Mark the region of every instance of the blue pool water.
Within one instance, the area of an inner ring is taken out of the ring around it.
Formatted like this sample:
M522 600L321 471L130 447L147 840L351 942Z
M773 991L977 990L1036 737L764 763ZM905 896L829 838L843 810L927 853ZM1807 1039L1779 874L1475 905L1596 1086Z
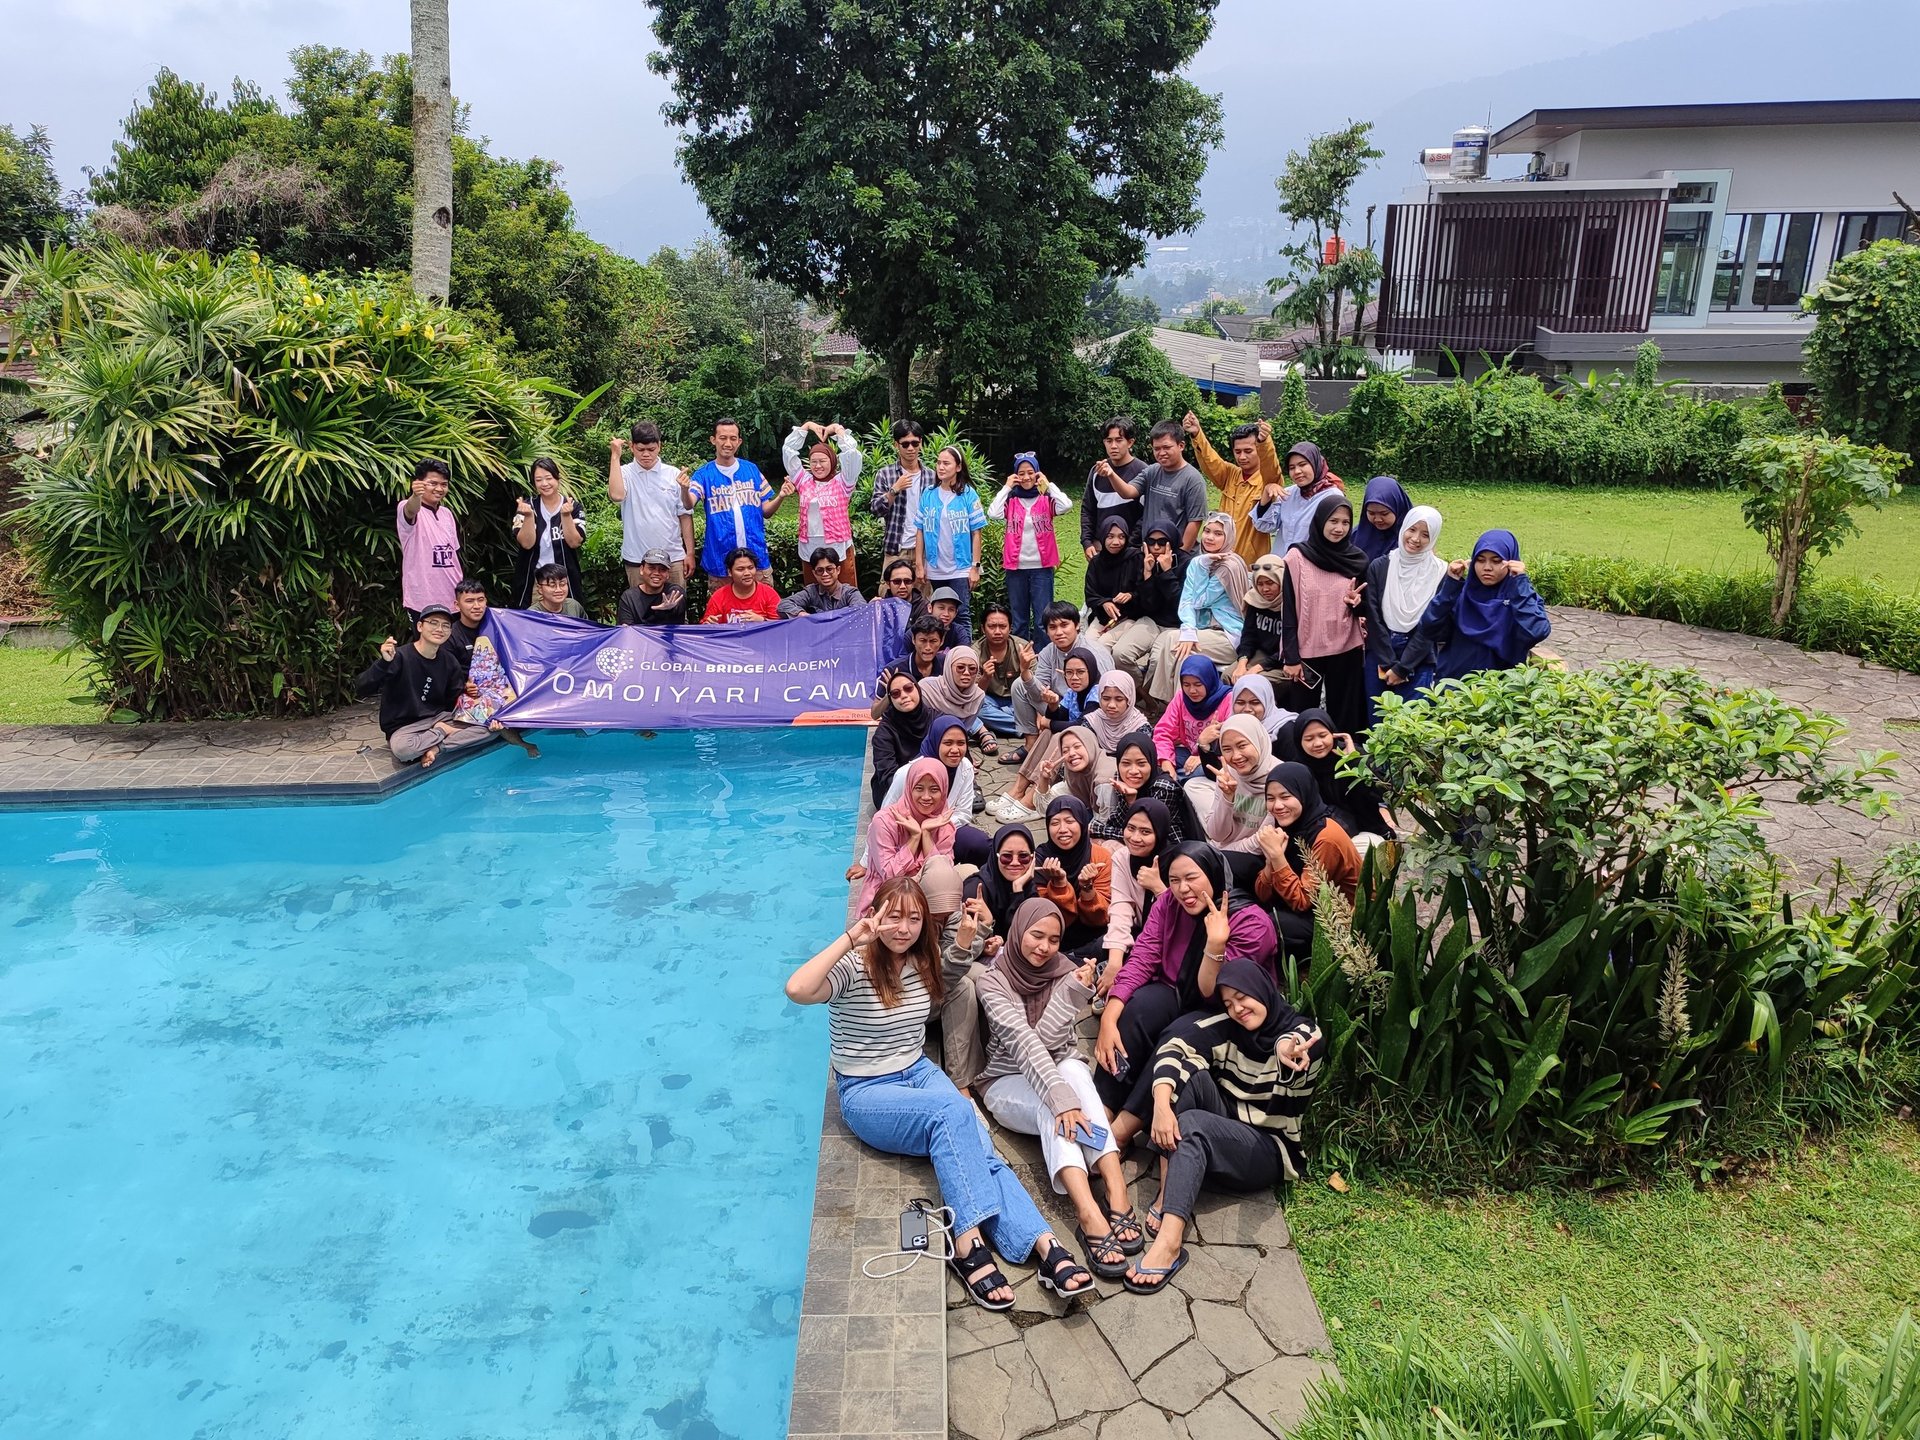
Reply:
M544 759L494 752L380 804L0 814L0 1436L72 1437L592 1437L766 1440L784 1434L825 1080L825 1018L783 1000L785 974L840 926L860 756L858 731L540 737Z

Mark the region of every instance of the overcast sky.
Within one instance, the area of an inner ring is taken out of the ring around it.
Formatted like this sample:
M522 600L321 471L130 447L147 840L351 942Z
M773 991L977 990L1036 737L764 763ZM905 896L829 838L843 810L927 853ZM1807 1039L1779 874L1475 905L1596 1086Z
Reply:
M1199 83L1243 98L1229 110L1228 149L1283 154L1309 132L1372 113L1410 91L1606 46L1748 6L1754 0L1611 0L1593 6L1495 0L1476 7L1444 6L1429 0L1373 0L1361 7L1282 0L1221 0L1214 35L1192 70ZM0 97L0 122L47 125L67 182L82 183L81 166L103 164L123 118L161 65L224 91L237 74L280 91L288 50L313 41L382 54L406 48L409 22L402 0L0 0L0 30L9 58ZM503 154L556 159L575 198L603 197L638 177L671 175L674 137L659 115L665 83L647 70L650 10L626 0L453 0L454 91L472 107L472 128Z

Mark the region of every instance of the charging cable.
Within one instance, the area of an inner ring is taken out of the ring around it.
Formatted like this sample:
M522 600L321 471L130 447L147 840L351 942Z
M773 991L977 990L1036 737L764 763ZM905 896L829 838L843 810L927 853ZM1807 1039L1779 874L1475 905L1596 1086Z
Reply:
M946 1238L944 1259L952 1254L952 1240L955 1215L951 1208L936 1206L927 1198L914 1198L900 1214L902 1246L895 1251L876 1255L863 1262L862 1272L865 1277L879 1279L892 1278L905 1273L929 1250L932 1232L937 1231ZM903 1258L905 1263L878 1271L874 1266Z

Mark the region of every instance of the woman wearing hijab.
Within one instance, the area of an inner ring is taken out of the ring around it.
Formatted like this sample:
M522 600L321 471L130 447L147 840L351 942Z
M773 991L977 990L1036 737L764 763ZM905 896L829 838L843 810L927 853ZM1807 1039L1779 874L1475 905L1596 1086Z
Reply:
M1136 731L1149 728L1149 722L1137 706L1136 684L1132 676L1116 667L1100 676L1096 685L1096 706L1083 717L1083 723L1092 733L1101 752L1108 756L1113 755L1120 741Z
M907 766L903 799L875 813L868 829L869 867L856 908L865 911L884 880L916 876L926 860L937 854L952 860L956 823L949 804L946 767L937 758L917 757Z
M1223 682L1213 661L1202 654L1188 657L1180 666L1179 695L1167 706L1153 731L1160 768L1178 781L1187 778L1201 769L1199 750L1217 740L1219 726L1231 712L1231 689Z
M1142 547L1133 543L1128 525L1122 518L1110 515L1099 521L1096 553L1087 562L1082 590L1089 619L1087 637L1112 647L1107 634L1139 614L1134 608L1142 576Z
M922 702L920 684L909 674L896 672L886 677L883 707L871 737L872 776L870 790L876 810L883 807L895 773L919 754L928 733L930 717Z
M1282 683L1283 651L1283 591L1285 568L1280 554L1269 554L1256 561L1250 570L1250 584L1244 596L1243 626L1229 678L1236 680L1251 674L1266 674L1270 680Z
M1045 821L1047 838L1038 846L1035 864L1035 892L1057 905L1069 923L1063 945L1073 952L1099 939L1106 929L1111 895L1111 859L1103 848L1095 845L1088 831L1090 817L1087 807L1072 796L1061 796L1048 803Z
M1234 523L1225 512L1213 512L1201 526L1198 549L1189 563L1179 602L1179 629L1159 635L1154 647L1149 693L1163 702L1172 700L1182 661L1198 653L1221 665L1233 662L1242 632L1242 611L1249 578L1245 561L1234 551Z
M1327 494L1317 504L1308 537L1285 554L1282 593L1283 676L1313 685L1306 672L1318 676L1326 695L1325 705L1348 734L1363 734L1368 716L1365 679L1364 588L1368 559L1349 539L1353 518L1352 504L1342 494Z
M1436 679L1458 679L1480 670L1516 668L1552 631L1545 605L1526 576L1517 540L1510 531L1496 529L1484 533L1476 543L1471 561L1452 561L1420 624L1437 651Z
M919 754L938 761L947 771L949 806L955 818L970 815L978 791L974 766L967 754L966 736L960 722L952 716L939 716L929 726ZM905 797L909 766L896 769L878 809L892 808ZM871 850L870 842L847 874L849 882L865 879Z
M1101 662L1091 651L1075 645L1060 670L1060 701L1037 716L1039 729L1029 746L1012 785L997 801L988 803L988 814L1006 821L1029 821L1041 818L1033 797L1051 783L1061 768L1060 737L1083 722L1084 717L1099 707L1094 697Z
M1091 831L1097 839L1119 840L1132 806L1139 801L1153 799L1168 811L1173 841L1184 839L1189 834L1184 823L1189 811L1178 781L1158 766L1153 735L1144 727L1125 737L1114 749L1114 776L1106 788L1107 809L1096 812Z
M977 1110L923 1054L926 1025L949 977L967 968L980 953L986 916L978 900L966 902L945 946L932 926L925 896L912 880L897 879L884 883L852 927L792 973L784 987L787 998L800 1005L830 1005L830 1054L840 1114L856 1138L884 1153L927 1158L934 1167L942 1198L953 1212L950 1264L976 1303L995 1311L1014 1307L1013 1289L993 1258L995 1251L1012 1261L1035 1258L1041 1285L1067 1296L1091 1288L1093 1280L1056 1238L1011 1169L995 1153Z
M1248 673L1232 685L1232 713L1246 715L1258 721L1266 731L1271 742L1294 716L1294 712L1283 707L1278 703L1273 685L1265 675Z
M1114 1121L1113 1136L1124 1146L1143 1132L1162 1157L1159 1195L1145 1226L1154 1239L1122 1278L1126 1289L1143 1294L1161 1291L1188 1260L1183 1243L1203 1186L1236 1193L1269 1193L1283 1179L1296 1178L1305 1159L1300 1127L1325 1049L1318 1027L1285 1002L1271 973L1250 961L1232 960L1220 967L1217 984L1224 1008L1218 1013L1185 1016L1175 1023Z
M1096 1085L1110 1107L1123 1101L1137 1083L1166 1029L1183 1013L1219 1009L1216 985L1220 964L1229 959L1251 959L1271 973L1278 949L1272 918L1261 907L1230 895L1225 858L1212 845L1182 843L1165 869L1166 895L1152 903L1144 926L1114 983L1101 1017L1096 1047Z
M1105 955L1098 988L1103 996L1110 991L1126 956L1142 930L1154 900L1166 890L1165 877L1180 843L1173 815L1166 803L1152 797L1130 803L1119 825L1119 839L1101 842L1111 858L1111 892L1107 933L1104 943Z
M1373 561L1390 555L1398 543L1404 523L1413 507L1411 500L1397 478L1386 474L1370 478L1364 490L1360 515L1354 529L1354 544Z
M1378 793L1368 782L1343 775L1339 762L1344 754L1354 752L1352 737L1338 732L1328 711L1316 708L1304 711L1282 730L1275 748L1280 759L1303 765L1309 772L1330 815L1350 837L1364 835L1387 837L1394 833Z
M1117 1149L1111 1143L1109 1118L1077 1047L1076 1022L1094 996L1094 962L1078 962L1061 950L1066 919L1051 901L1035 897L1022 903L1011 921L1006 947L976 982L988 1029L987 1063L979 1078L984 1106L1006 1129L1038 1137L1054 1193L1069 1196L1077 1216L1077 1236L1095 1274L1112 1280L1124 1271L1126 1258L1141 1251L1145 1240L1132 1208ZM1105 1206L1094 1201L1088 1168L1098 1169L1105 1193Z
M1265 822L1255 835L1264 864L1253 882L1256 897L1272 907L1277 931L1287 952L1301 957L1311 953L1318 886L1305 878L1309 854L1333 887L1351 903L1356 896L1361 860L1347 832L1330 815L1309 769L1297 762L1282 762L1267 773L1264 788Z
M1060 735L1058 753L1061 769L1060 783L1050 793L1069 796L1077 800L1091 813L1107 803L1103 795L1113 773L1112 760L1099 747L1091 729L1082 724L1071 727Z
M1440 513L1432 507L1418 505L1406 511L1395 547L1387 554L1372 561L1368 569L1365 597L1367 620L1367 687L1372 718L1378 719L1377 700L1389 692L1413 700L1433 682L1433 643L1420 623L1448 568L1436 551L1442 525Z
M987 693L980 683L981 666L978 654L971 646L961 645L947 650L941 671L920 681L922 707L931 716L951 716L961 720L968 738L981 744L985 754L987 744L992 741L982 710Z
M1214 779L1195 778L1186 782L1186 794L1209 842L1227 852L1252 853L1258 850L1256 835L1267 814L1261 783L1274 762L1270 738L1262 724L1248 716L1235 714L1223 721L1219 743L1222 763Z
M988 906L994 937L988 952L990 957L1006 936L1014 913L1020 904L1038 894L1035 869L1036 847L1028 827L1022 823L1007 823L993 834L988 852L978 871L979 895Z
M1254 528L1273 536L1272 553L1283 556L1294 546L1307 538L1317 503L1328 491L1343 490L1343 482L1328 466L1319 448L1311 442L1299 442L1288 450L1285 466L1288 482L1285 486L1269 485L1251 517Z

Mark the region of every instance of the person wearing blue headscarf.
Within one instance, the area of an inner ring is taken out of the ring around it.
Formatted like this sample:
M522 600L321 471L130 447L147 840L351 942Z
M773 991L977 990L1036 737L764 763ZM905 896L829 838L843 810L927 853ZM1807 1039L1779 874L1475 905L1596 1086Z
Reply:
M1153 732L1157 758L1163 771L1182 780L1199 770L1201 748L1217 742L1220 727L1231 714L1231 688L1223 681L1214 662L1202 654L1189 655L1179 666L1179 691L1163 713Z
M1462 678L1479 670L1515 668L1552 632L1545 605L1526 576L1516 537L1510 531L1498 529L1485 532L1476 543L1471 561L1458 560L1451 563L1421 621L1421 628L1437 649L1436 676L1440 680Z
M1365 488L1360 515L1356 519L1352 537L1353 544L1369 557L1370 562L1390 555L1397 546L1402 526L1413 502L1396 477L1388 475L1371 477Z

